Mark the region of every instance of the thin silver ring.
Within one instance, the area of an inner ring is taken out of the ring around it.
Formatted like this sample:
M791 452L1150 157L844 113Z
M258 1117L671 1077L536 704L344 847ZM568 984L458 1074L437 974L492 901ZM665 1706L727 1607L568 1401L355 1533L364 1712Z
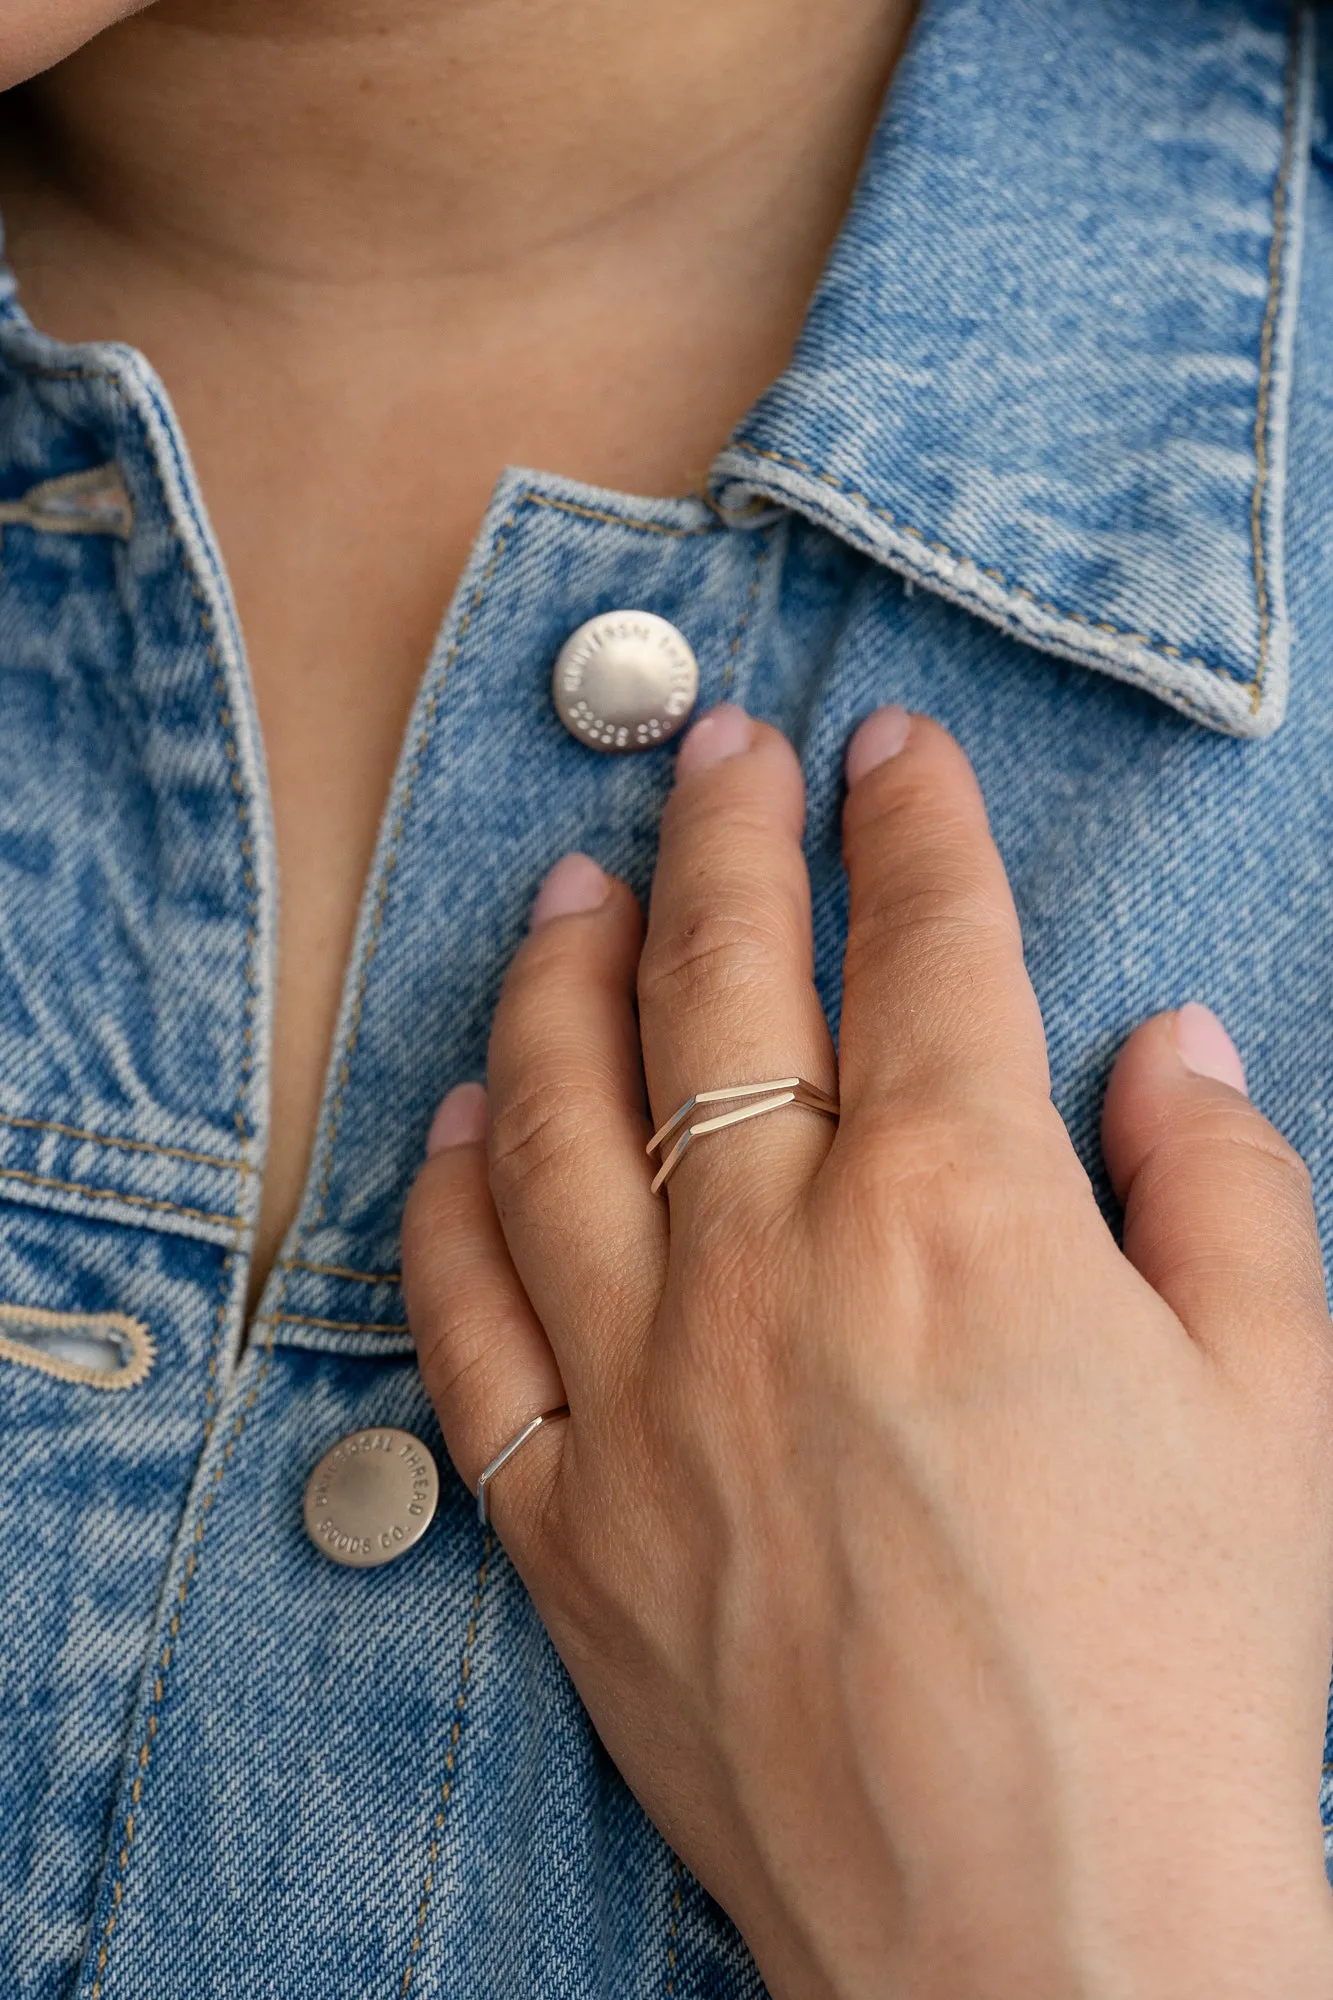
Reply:
M652 1184L652 1193L661 1192L694 1139L793 1104L822 1113L838 1121L840 1113L839 1101L799 1076L759 1083L727 1087L695 1093L654 1133L645 1150L650 1156L678 1133L675 1142L664 1156ZM744 1099L737 1109L692 1123L692 1115L698 1107Z
M569 1417L569 1406L560 1406L533 1418L512 1437L508 1441L478 1476L476 1491L478 1517L482 1526L490 1525L489 1500L489 1484L494 1476L545 1424L558 1418Z

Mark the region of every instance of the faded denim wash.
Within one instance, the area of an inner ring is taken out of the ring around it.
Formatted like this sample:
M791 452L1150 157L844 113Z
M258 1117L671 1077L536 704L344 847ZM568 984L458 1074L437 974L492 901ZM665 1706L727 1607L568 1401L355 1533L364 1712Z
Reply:
M806 762L820 988L835 1020L846 903L837 850L841 750L858 719L891 698L940 717L975 759L1017 895L1062 1114L1095 1175L1098 1101L1112 1052L1140 1017L1194 995L1217 1006L1242 1047L1257 1099L1310 1162L1327 1247L1333 1225L1333 15L1264 0L928 0L795 358L715 465L707 499L639 500L520 470L501 480L421 686L363 907L305 1204L249 1327L243 1309L265 1141L275 922L273 845L260 739L230 592L177 423L148 362L120 346L61 347L30 326L9 283L0 312L0 1474L5 1619L0 1635L0 1989L14 2000L403 2000L754 2000L762 1988L741 1941L644 1820L600 1749L519 1584L452 1473L413 1365L397 1274L399 1216L438 1097L482 1068L494 997L542 872L575 846L646 888L671 753L602 758L565 734L548 699L552 658L572 628L599 610L645 606L682 626L701 658L703 702L731 696L790 731ZM300 1495L313 1461L345 1431L401 1423L432 1445L444 1475L440 1517L411 1555L373 1572L335 1568L303 1536ZM98 1338L124 1347L115 1389L79 1373Z

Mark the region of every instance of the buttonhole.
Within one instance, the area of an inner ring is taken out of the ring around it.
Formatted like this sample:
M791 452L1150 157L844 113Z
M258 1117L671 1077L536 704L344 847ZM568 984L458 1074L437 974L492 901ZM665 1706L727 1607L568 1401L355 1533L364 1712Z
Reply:
M131 1388L142 1382L153 1365L156 1348L145 1324L118 1313L67 1313L8 1304L0 1306L0 1358L80 1386L112 1391Z

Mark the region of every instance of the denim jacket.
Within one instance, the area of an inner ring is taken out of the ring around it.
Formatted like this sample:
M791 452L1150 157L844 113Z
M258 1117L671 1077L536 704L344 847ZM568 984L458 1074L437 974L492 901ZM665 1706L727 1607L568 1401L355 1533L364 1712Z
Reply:
M496 991L542 872L575 846L646 888L671 751L601 756L564 730L549 699L552 660L571 629L604 609L652 609L686 632L701 662L701 702L735 698L790 732L806 764L819 986L835 1024L846 905L838 838L841 750L858 719L887 699L939 716L975 760L1016 894L1063 1116L1099 1188L1098 1101L1112 1052L1140 1017L1195 995L1219 1009L1247 1059L1255 1097L1311 1165L1326 1242L1333 1213L1333 15L1264 0L927 0L792 363L719 455L703 497L643 500L517 469L502 478L420 687L362 909L304 1204L250 1324L244 1304L265 1145L276 887L262 748L229 588L177 421L148 362L119 345L60 346L30 325L8 279L0 299L0 1690L0 1989L14 2000L469 1998L754 2000L763 1989L741 1940L648 1824L602 1751L518 1581L450 1468L414 1366L398 1278L398 1222L433 1106L451 1083L481 1073ZM338 1567L303 1532L301 1494L313 1463L343 1433L398 1423L429 1444L442 1470L440 1512L417 1548L380 1568Z

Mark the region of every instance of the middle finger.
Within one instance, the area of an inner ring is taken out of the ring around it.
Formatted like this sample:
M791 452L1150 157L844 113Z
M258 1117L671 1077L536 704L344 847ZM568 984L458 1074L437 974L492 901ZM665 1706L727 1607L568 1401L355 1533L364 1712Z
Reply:
M796 752L778 730L726 705L703 718L686 738L678 757L675 788L664 815L647 935L639 973L640 1020L645 1070L655 1123L661 1125L694 1093L799 1075L836 1096L836 1069L832 1044L814 983L809 879L801 846L805 791ZM698 1139L680 1163L669 1185L674 1227L756 1204L771 1213L812 1179L831 1143L832 1125L820 1114L794 1106Z

